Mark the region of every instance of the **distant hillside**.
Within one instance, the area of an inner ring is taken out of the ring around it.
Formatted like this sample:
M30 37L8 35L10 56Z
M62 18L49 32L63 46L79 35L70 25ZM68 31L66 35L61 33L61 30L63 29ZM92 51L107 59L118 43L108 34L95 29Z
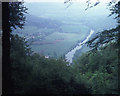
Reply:
M56 28L60 27L62 23L56 20L47 19L39 17L32 15L26 15L26 24L24 25L29 26L34 26L40 28Z

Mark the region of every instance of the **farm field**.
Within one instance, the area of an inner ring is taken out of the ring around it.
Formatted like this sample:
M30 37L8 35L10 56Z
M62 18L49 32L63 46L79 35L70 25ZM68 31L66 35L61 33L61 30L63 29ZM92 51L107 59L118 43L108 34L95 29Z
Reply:
M81 23L80 25L80 23L76 24L75 25L73 21L73 24L67 24L60 26L60 27L63 32L70 33L77 33L81 34L81 32L86 34L87 33L88 33L90 29L89 30L88 26L85 25Z
M24 27L24 29L20 29L14 30L13 34L14 33L17 34L22 37L25 37L26 39L30 44L31 49L36 53L38 53L42 55L53 57L57 58L62 57L73 48L75 47L78 42L80 42L85 39L85 37L89 34L90 28L84 24L79 22L79 23L71 21L65 21L61 23L60 22L56 20L56 21L43 18L38 17L31 15L27 17L27 20L30 20L25 22L27 22ZM46 26L44 23L44 22L47 22L50 24ZM31 19L32 17L34 20L35 21L30 21ZM56 27L54 26L55 24L56 26ZM51 23L49 23L50 21Z
M57 57L55 56L59 57L64 56L66 52L67 53L76 43L77 45L77 42L83 40L86 36L86 34L84 33L79 34L77 33L65 33L55 32L50 35L45 37L44 41L41 42L45 42L41 45L39 43L34 45L35 44L31 45L32 50L36 52L41 54L50 56L51 57Z

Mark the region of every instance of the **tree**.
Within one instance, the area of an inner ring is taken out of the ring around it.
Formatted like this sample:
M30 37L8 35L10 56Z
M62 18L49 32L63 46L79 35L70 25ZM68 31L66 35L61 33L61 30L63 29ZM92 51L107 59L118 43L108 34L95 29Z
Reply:
M10 56L11 62L11 73L12 71L11 75L12 74L11 78L13 82L13 85L12 86L14 90L13 89L14 94L20 94L24 93L24 89L25 91L24 86L26 89L26 84L29 78L29 75L31 75L32 66L31 61L31 57L30 57L32 52L30 48L29 47L29 46L25 40L26 39L18 36L18 35L15 35L11 36L11 47L10 52L11 52Z
M4 2L2 4L2 20L3 18L2 23L2 28L3 32L2 36L3 34L2 40L3 44L2 42L2 71L3 69L2 76L2 81L3 85L2 94L8 94L12 93L11 86L11 81L10 77L11 79L11 74L9 73L11 73L10 58L10 39L9 41L10 33L10 28L8 16L9 16L9 6L8 8L9 4ZM8 11L5 11L6 10Z
M23 95L23 94L27 95L31 94L36 95L34 94L41 95L61 95L67 95L69 94L70 96L74 95L85 94L90 94L91 92L91 90L84 85L84 83L76 81L72 73L71 74L71 70L70 66L67 66L67 63L62 59L51 59L53 58L46 59L43 55L43 57L36 53L35 54L31 54L31 49L29 49L29 45L27 43L24 38L17 36L19 35L15 35L11 37L11 52L10 57L11 55L12 73L12 79L14 83L14 87L13 85L14 90L14 94L19 95Z
M13 85L11 78L11 70L10 55L10 37L11 33L14 28L18 27L22 28L23 27L25 18L23 14L25 13L27 9L22 5L24 3L18 2L10 2L12 3L7 2L3 2L2 5L2 13L3 11L2 15L3 19L2 17L3 20L2 21L3 25L2 23L3 36L2 40L3 54L2 52L3 56L2 62L3 64L3 76L2 74L3 78L3 94L12 94L13 92L12 87L12 83Z
M37 54L33 56L29 56L29 51L25 51L28 49L24 42L22 42L22 39L17 36L14 37L11 33L13 29L14 29L18 28L16 27L23 28L25 19L24 15L26 8L22 6L22 3L18 2L14 3L3 3L6 5L3 5L6 10L10 11L10 14L4 12L6 12L7 11L3 11L4 13L3 18L4 16L3 25L3 48L3 58L5 58L2 63L7 63L6 65L4 64L3 65L4 69L3 73L5 73L5 77L3 77L4 86L6 83L6 88L8 84L9 85L8 89L3 90L3 94L9 94L14 92L9 89L12 89L10 84L14 84L12 83L11 82L11 67L13 67L14 70L15 68L14 74L18 74L13 76L14 80L16 80L16 84L18 84L17 87L18 86L22 87L22 89L22 90L26 88L25 92L33 91L33 93L36 92L47 92L57 94L58 91L61 95L63 93L62 88L67 89L68 94L71 90L75 90L72 92L75 93L79 91L79 90L83 90L87 89L85 87L81 88L83 86L77 83L72 76L68 76L71 75L67 73L66 69L68 68L65 64L65 63L60 60L56 61L57 60L48 60L44 58L42 58ZM9 63L8 62L10 61L9 56L10 50L6 50L5 51L6 47L10 48L10 43L12 44L11 47L12 52L13 52L15 48L15 53L12 53L12 57L11 59L13 66ZM30 68L25 64L31 64L30 61L33 64L35 64L34 69ZM32 80L30 82L31 77L27 77L27 76L28 75L33 76ZM18 76L19 74L19 72L24 72L25 74L20 73L20 77ZM10 18L9 20L5 17L10 16ZM27 81L24 83L26 77L28 81L28 84ZM8 36L6 41L4 36ZM32 69L32 73L33 72L31 75L29 74ZM31 87L36 90L29 89ZM72 77L69 79L65 77L67 77ZM24 84L25 85L25 88L23 88ZM15 54L18 52L20 54ZM9 82L5 80L10 80ZM38 78L39 76L39 79L35 79ZM71 86L67 86L70 85L71 83ZM20 48L22 49L18 50ZM29 72L27 73L26 71L27 71ZM19 81L17 81L17 80L21 80ZM19 70L16 69L18 68ZM43 81L42 83L40 82ZM63 85L65 86L60 86ZM42 88L39 87L41 87L42 85ZM10 41L11 38L11 42ZM17 45L13 45L15 44ZM27 67L25 67L26 65ZM26 70L24 69L28 69ZM6 71L7 69L7 73ZM22 80L23 78L23 82ZM20 84L19 86L19 82ZM26 82L27 84L25 84ZM19 90L18 92L20 92ZM86 92L85 90L84 92ZM8 16L5 16L6 15ZM7 21L4 21L5 20ZM11 37L10 36L11 34ZM16 50L17 48L17 51ZM7 52L9 53L6 53ZM16 57L17 56L19 57ZM17 64L18 63L20 64ZM43 85L42 84L43 82ZM27 89L28 88L28 91Z
M92 93L95 94L119 94L119 89L118 71L119 67L118 58L118 49L119 48L115 47L114 43L110 43L112 44L106 45L106 47L96 51L96 53L91 52L90 56L89 54L88 56L89 52L88 52L84 54L76 61L74 65L72 65L72 69L74 73L74 75L77 81L82 82L84 82L86 86L92 89Z
M119 47L119 43L120 29L120 1L111 7L110 8L111 14L108 16L114 15L112 14L116 15L115 19L116 19L118 24L116 28L113 28L109 30L105 30L101 32L100 31L97 35L87 42L88 46L94 49L91 50L95 50L99 49L99 46L100 48L103 44L107 44L111 42L115 42L117 47ZM110 7L111 3L111 1L109 5Z
M22 4L25 2L10 2L9 5L10 14L9 15L9 20L11 31L13 30L11 29L16 29L18 27L22 29L24 25L25 21L25 17L26 19L25 14L26 12L27 14L27 8Z

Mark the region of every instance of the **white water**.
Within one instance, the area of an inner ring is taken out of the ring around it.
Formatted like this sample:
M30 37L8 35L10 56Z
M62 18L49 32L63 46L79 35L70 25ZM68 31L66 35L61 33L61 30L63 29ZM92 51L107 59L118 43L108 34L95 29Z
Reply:
M78 43L78 45L73 49L65 55L65 58L67 62L69 62L70 65L72 62L72 58L73 58L76 51L81 49L83 45L87 42L94 32L94 30L91 30L90 33L84 41L80 43Z

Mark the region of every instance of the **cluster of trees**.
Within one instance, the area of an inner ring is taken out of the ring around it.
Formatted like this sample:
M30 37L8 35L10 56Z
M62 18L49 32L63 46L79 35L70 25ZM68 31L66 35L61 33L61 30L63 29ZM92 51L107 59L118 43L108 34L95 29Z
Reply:
M4 95L6 93L4 92L15 94L34 94L63 95L70 94L68 95L91 94L119 94L119 88L118 83L119 85L118 74L118 58L119 40L117 36L118 35L119 37L119 31L120 25L119 27L120 7L120 2L117 3L112 10L113 14L117 14L118 26L115 28L110 30L106 30L94 38L89 42L88 41L88 45L94 49L95 49L95 52L91 51L84 54L76 61L74 65L69 66L68 67L66 62L62 59L58 59L58 60L50 58L46 59L37 54L32 54L32 52L24 38L22 38L17 35L13 35L7 32L12 32L12 28L16 28L18 27L23 28L25 18L23 13L26 12L26 8L21 5L23 4L19 2L17 3L6 3L4 4L6 9L9 10L8 5L10 8L11 13L7 15L11 17L9 21L5 16L3 18L8 20L3 21L8 23L5 25L4 23L2 24L6 26L4 27L3 25L3 35L8 35L7 39L6 40L4 36L3 38L3 57L7 59L9 61L7 61L3 58L3 63L6 63L7 67L3 64L4 70L3 68L3 73L5 73L3 78L4 88L7 87L7 83L9 85L8 88L3 90ZM7 48L11 49L7 51L9 53L10 50L10 54L6 54L6 44L8 44ZM6 80L9 78L10 81L6 82ZM5 12L3 12L3 14L8 14ZM10 60L8 59L9 55L10 55ZM13 89L11 93L11 88ZM8 57L4 57L7 55ZM12 63L8 63L10 61ZM11 48L10 47L11 44Z
M100 49L101 50L96 51L96 53L90 52L85 53L75 62L76 63L72 65L74 76L80 83L80 80L78 79L82 78L85 81L87 86L92 89L92 94L117 94L119 93L118 88L118 83L119 85L118 80L119 82L118 77L118 48L119 47L115 46L115 43L111 43L111 44L105 46Z
M50 58L51 59L46 59L46 58L41 56L38 54L32 54L32 52L24 38L20 37L17 35L12 35L11 38L11 55L10 53L12 68L12 76L13 86L14 84L13 90L14 94L37 94L60 95L71 95L86 94L90 94L91 92L90 88L87 88L84 84L84 83L76 81L76 80L74 77L70 66L67 66L67 63L62 59L58 59L58 60Z
M111 13L110 16L114 14L116 16L115 18L117 21L117 26L116 28L112 28L109 30L105 30L101 32L100 32L90 40L87 43L90 48L92 48L90 51L82 55L75 63L75 65L73 65L73 70L77 70L77 74L78 73L80 74L75 77L79 76L82 78L86 79L88 86L91 87L93 95L94 94L120 94L119 85L119 80L118 76L119 68L119 50L120 46L119 42L120 28L120 1L116 2L112 1L114 2L109 2L110 9Z
M119 94L118 86L119 82L118 77L118 48L114 42L109 44L102 47L94 53L90 51L86 53L79 57L79 58L73 65L69 66L68 65L64 60L65 59L56 59L50 58L48 59L36 53L32 54L32 52L24 38L20 37L17 35L12 35L11 38L11 53L10 55L12 68L12 72L13 90L14 94L29 94L29 95L33 94L52 95L69 95L90 94Z

